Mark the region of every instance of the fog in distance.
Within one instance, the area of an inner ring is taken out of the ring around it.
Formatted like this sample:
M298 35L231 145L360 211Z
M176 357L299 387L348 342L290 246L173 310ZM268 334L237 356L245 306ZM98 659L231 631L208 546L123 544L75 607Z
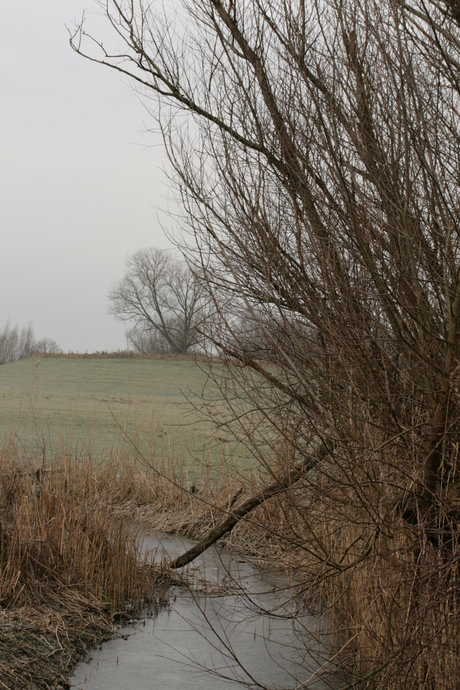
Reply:
M79 20L84 9L91 14L91 26L100 26L102 36L106 29L91 1L75 0L16 0L3 6L0 34L2 105L0 112L1 161L0 170L1 247L0 258L0 327L7 321L24 326L32 321L37 338L48 336L56 340L64 351L111 350L125 347L124 326L108 314L107 294L112 284L123 276L126 256L146 246L169 247L160 225L169 222L164 210L171 208L167 180L162 171L165 161L159 133L145 131L154 124L129 83L109 70L78 57L69 47L67 26Z

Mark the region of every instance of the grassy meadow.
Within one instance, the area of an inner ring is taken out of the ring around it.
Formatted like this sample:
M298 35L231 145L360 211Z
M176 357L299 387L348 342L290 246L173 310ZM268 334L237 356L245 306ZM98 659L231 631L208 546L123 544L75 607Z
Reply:
M80 356L59 356L25 359L0 367L0 437L4 446L14 445L20 457L41 459L46 449L47 456L61 455L90 458L95 462L115 456L134 459L138 455L136 448L148 459L176 465L193 478L204 471L212 473L225 462L241 464L242 452L228 434L216 432L213 426L197 412L204 399L214 399L219 393L207 376L207 364L177 359Z

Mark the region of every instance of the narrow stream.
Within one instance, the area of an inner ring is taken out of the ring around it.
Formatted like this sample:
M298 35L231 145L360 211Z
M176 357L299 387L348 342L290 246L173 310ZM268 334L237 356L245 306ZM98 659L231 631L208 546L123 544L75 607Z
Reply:
M285 614L293 611L288 583L284 576L261 571L242 559L218 548L211 548L194 563L196 577L210 583L205 594L198 586L196 593L177 587L172 590L171 608L152 615L146 610L143 617L118 631L117 638L103 644L101 649L93 651L91 661L78 665L70 685L76 690L212 690L228 690L237 687L256 687L254 680L271 689L292 689L302 685L322 663L315 655L314 644L307 651L299 636L305 630L316 631L317 620L306 616L291 618ZM156 550L156 558L177 556L185 551L193 542L169 535L160 539L157 534L144 537L144 548ZM309 683L308 688L319 690L333 687L335 683L316 680Z

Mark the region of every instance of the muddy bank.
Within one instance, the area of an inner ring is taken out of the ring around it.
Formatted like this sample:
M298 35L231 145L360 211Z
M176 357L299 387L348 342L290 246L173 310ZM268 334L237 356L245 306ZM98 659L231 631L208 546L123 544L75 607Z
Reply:
M43 586L40 601L30 602L19 607L0 611L0 687L10 690L40 688L68 688L68 677L79 661L88 656L88 651L114 635L114 627L110 616L101 604L75 592L69 592L66 588Z

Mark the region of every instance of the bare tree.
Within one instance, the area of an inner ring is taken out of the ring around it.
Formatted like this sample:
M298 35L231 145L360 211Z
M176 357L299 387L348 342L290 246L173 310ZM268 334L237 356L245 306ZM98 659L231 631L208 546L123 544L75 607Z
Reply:
M60 354L62 351L57 342L51 338L45 337L35 343L34 347L35 351L44 354Z
M185 263L174 259L169 251L152 248L142 250L127 259L125 276L109 293L110 310L119 320L133 322L134 326L128 332L129 338L137 350L145 354L157 352L185 353L198 344L202 338L198 329L203 326L205 311L205 291L195 275Z
M38 352L47 353L59 353L61 350L56 342L50 338L44 338L37 342L35 338L32 324L20 330L17 325L12 328L8 322L0 331L0 364L5 364L29 357Z
M460 341L460 38L457 3L428 0L399 1L321 0L314 2L270 0L194 0L182 3L188 22L134 0L111 0L101 4L124 49L116 52L88 38L83 24L71 39L74 50L131 77L145 94L158 94L162 108L157 112L185 210L185 221L194 231L196 251L189 256L200 266L218 311L208 335L228 359L227 400L230 418L239 420L239 433L275 481L279 474L262 442L272 434L280 440L284 460L294 475L302 467L301 490L294 491L284 506L284 539L294 543L297 563L310 572L310 596L332 603L338 623L338 638L348 651L341 657L351 676L364 687L457 687L460 679L456 658L460 622L455 580L459 565L458 492ZM263 364L247 347L238 325L249 312L276 366ZM232 305L232 314L218 307Z
M19 330L17 325L12 327L7 323L0 332L0 364L4 364L19 360L31 356L36 350L36 345L34 337L32 325Z

